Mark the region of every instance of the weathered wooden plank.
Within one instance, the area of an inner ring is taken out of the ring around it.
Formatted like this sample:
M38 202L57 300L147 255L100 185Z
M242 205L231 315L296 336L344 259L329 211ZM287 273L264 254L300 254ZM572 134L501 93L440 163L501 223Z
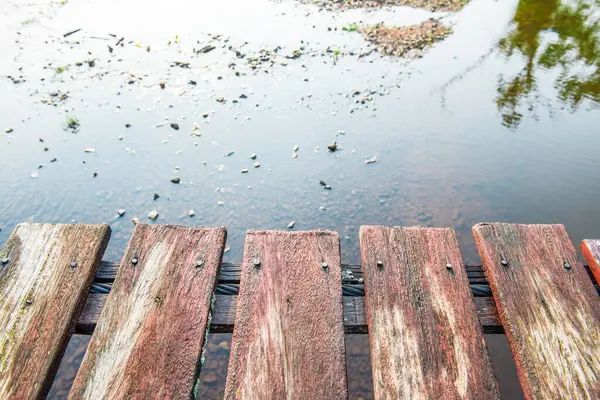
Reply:
M473 227L474 236L511 349L516 362L518 373L526 398L592 399L600 397L600 302L597 294L571 243L565 228L561 225L526 225L493 223L483 223Z
M0 399L25 399L44 398L49 389L84 302L89 288L110 237L110 228L106 225L62 225L25 223L17 226L0 253Z
M449 229L361 226L360 239L365 289L366 315L370 333L371 361L373 373L374 395L375 399L410 398L496 399L500 397L480 325L477 318L476 309L462 261L454 231Z
M341 270L339 237L337 233L324 231L298 232L265 231L248 231L246 238L240 292L237 303L236 324L234 329L225 395L226 399L240 398L255 399L347 399L347 386L341 284Z
M600 239L593 240L587 239L582 241L580 248L582 253L589 265L589 267L596 281L600 281Z
M157 225L138 224L135 228L113 287L103 310L70 394L70 399L109 399L154 398L186 399L190 397L198 372L199 359L207 326L212 296L224 247L226 234L225 229L206 229Z

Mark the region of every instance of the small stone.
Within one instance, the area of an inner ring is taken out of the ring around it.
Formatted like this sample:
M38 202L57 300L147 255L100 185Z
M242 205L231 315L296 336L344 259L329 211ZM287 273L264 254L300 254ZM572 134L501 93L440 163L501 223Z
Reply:
M150 220L154 221L158 218L159 214L157 210L153 210L149 212L148 217Z
M324 188L326 190L332 190L332 187L329 185L325 185Z
M320 179L319 184L322 186L327 186L327 183L321 180Z
M259 162L255 162L254 165L255 168L259 168L260 167L260 163Z
M126 210L122 209L120 209L117 211L118 217L122 217L126 214Z
M175 184L179 184L181 181L179 177L172 177L170 180L171 182Z
M243 169L242 168L241 173L247 173L250 171L247 169Z
M30 177L34 179L37 179L39 177L39 173L36 171L35 171L31 173Z
M125 125L126 128L130 128L131 126L132 125L128 123L126 124Z
M161 88L161 89L165 89L166 85L164 82L160 82L159 84Z
M192 209L190 209L188 213L189 218L190 217L194 217L196 214L194 210Z
M171 122L170 127L175 130L179 130L179 125L176 123L172 123Z
M249 97L247 95L243 94L238 98L242 99L246 99Z
M255 160L257 159L257 155L254 153L250 155L250 159Z
M291 221L288 225L288 227L287 225L288 229L293 229L295 225L295 221Z
M298 154L296 153L295 152L292 156L293 159L297 159L298 158Z
M332 144L327 146L329 152L333 152L337 151L338 147L336 142L335 142Z
M159 199L160 197L160 195L155 193L153 197L154 202L155 201Z

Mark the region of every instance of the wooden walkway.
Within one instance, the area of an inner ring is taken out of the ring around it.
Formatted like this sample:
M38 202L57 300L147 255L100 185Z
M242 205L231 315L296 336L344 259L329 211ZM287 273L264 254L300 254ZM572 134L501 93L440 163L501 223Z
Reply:
M600 399L600 304L596 282L600 277L600 240L585 240L580 248L589 266L585 268L562 225L482 224L472 228L483 266L464 266L453 229L362 227L360 235L362 266L341 265L339 234L327 231L296 232L248 231L242 265L221 263L226 241L226 230L137 224L121 263L101 262L111 232L107 225L19 224L0 253L0 399L45 398L72 333L94 334L69 396L73 399L181 399L193 397L198 387L206 332L234 332L225 394L226 399L343 399L348 398L344 333L369 333L375 399L424 398L496 399L500 396L482 333L506 333L526 398Z

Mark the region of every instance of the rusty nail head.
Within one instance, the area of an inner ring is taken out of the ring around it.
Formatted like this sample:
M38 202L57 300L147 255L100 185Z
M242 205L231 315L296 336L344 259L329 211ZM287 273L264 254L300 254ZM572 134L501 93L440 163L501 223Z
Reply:
M504 259L503 260L502 258L501 263L503 266L507 266L508 265L508 261Z
M565 261L564 262L564 266L567 270L571 269L571 264L569 262Z
M328 263L324 261L323 260L322 264L321 264L323 269L329 268L328 267Z
M452 265L451 263L447 263L446 266L447 269L450 270L454 267Z
M76 268L77 266L77 262L73 261L72 263L71 261L70 267L72 268Z

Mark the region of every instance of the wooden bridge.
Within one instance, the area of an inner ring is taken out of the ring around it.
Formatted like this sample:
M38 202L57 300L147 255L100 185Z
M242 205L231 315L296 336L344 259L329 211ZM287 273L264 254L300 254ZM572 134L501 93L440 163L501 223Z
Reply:
M233 332L225 398L230 399L347 399L344 333L369 333L375 398L492 399L500 397L483 336L484 332L506 333L525 395L529 398L600 399L600 300L595 285L600 276L600 241L583 241L581 248L590 268L583 267L563 225L477 224L472 231L484 266L464 266L453 229L361 227L362 266L341 266L339 234L327 231L294 232L248 231L242 266L221 263L227 230L137 224L121 263L101 262L111 231L107 225L20 224L0 253L0 399L43 398L49 389L72 332L94 334L69 396L73 399L180 399L193 397L201 367L206 332Z

